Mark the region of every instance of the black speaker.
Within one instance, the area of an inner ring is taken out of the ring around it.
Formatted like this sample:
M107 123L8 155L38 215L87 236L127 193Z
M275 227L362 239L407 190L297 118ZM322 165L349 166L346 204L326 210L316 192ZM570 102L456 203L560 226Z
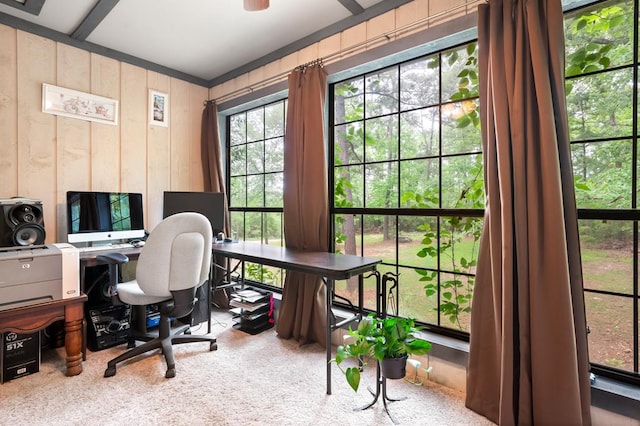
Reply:
M15 197L17 198L0 199L0 205L2 209L2 216L0 219L0 247L39 245L44 244L46 235L44 226L43 209L42 204L40 200Z

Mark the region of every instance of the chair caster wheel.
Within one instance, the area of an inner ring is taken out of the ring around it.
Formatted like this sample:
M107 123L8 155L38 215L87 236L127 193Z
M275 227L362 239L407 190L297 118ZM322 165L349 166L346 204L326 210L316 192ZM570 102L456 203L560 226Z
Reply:
M217 347L217 343L215 343L211 342L210 345L210 351L212 351L217 350L218 346Z
M105 370L104 377L111 377L116 375L116 368L115 366L113 367L109 367Z
M165 375L165 378L171 378L175 377L176 373L175 367L171 367L173 368L168 368Z

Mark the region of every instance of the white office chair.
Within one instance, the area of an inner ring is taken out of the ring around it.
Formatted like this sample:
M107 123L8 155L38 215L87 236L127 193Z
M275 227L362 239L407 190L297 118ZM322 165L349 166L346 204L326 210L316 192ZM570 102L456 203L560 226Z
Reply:
M112 302L137 306L157 305L160 313L160 321L157 335L146 334L133 336L133 340L146 341L142 345L134 347L123 354L109 361L104 376L108 377L116 375L116 364L152 350L162 349L167 365L166 378L175 377L175 365L172 344L206 341L210 343L210 352L217 349L216 337L188 335L190 326L184 326L171 332L171 319L183 317L192 312L196 302L196 290L208 280L210 274L211 260L212 228L209 220L202 214L189 212L173 214L165 219L153 229L140 253L136 270L136 279L123 283L118 283L118 265L127 261L127 257L119 253L113 253L100 256L100 260L109 264L111 269Z

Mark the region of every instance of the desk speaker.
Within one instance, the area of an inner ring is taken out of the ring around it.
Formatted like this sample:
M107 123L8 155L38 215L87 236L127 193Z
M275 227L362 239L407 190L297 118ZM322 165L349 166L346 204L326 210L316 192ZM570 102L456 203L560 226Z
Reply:
M44 244L46 235L44 227L43 210L42 204L40 200L24 198L10 198L8 199L0 199L1 214L0 223L0 247L39 245Z

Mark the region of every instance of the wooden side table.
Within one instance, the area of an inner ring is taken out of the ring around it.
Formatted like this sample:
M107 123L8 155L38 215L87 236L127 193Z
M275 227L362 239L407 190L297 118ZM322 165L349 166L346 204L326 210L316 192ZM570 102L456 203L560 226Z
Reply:
M84 302L88 299L84 293L81 296L23 307L0 311L0 332L33 333L41 330L59 320L64 320L66 360L66 376L72 376L79 375L82 371L82 360L84 308Z

